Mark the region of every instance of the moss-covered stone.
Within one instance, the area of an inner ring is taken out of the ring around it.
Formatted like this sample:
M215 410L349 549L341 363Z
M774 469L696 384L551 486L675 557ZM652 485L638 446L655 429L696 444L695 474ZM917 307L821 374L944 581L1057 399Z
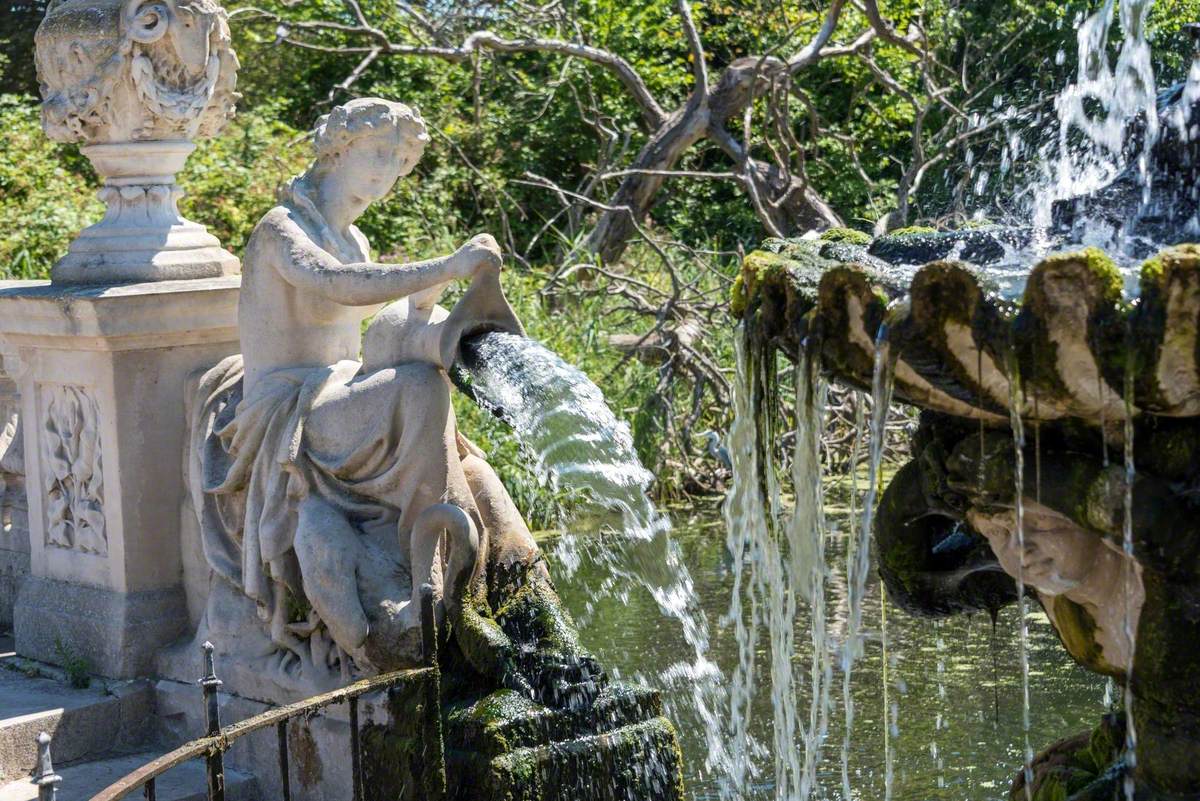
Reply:
M822 232L819 239L824 242L831 242L846 243L854 245L867 246L871 243L872 239L871 235L865 232L854 229L842 227L835 227Z
M900 228L890 232L889 235L895 237L905 237L929 234L934 234L938 232L936 228L930 226L916 225Z
M1033 801L1081 801L1092 798L1113 798L1099 794L1102 788L1110 792L1119 789L1118 777L1125 733L1123 715L1111 714L1105 716L1095 730L1063 739L1039 753L1032 764L1033 782L1029 790ZM1009 794L1010 801L1021 801L1026 798L1024 772L1015 778Z

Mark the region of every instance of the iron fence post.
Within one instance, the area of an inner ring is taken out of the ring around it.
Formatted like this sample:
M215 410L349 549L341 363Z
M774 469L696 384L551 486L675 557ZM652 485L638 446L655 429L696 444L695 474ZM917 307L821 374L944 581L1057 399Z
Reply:
M54 772L50 753L51 737L47 732L41 732L37 738L38 753L37 774L34 779L34 783L38 788L38 801L57 801L57 789L63 778Z
M207 736L212 737L219 735L221 728L219 710L218 688L223 684L215 675L214 646L206 641L203 645L206 675L200 680L206 706L205 711L207 730ZM213 746L207 756L208 790L208 801L224 801L225 795L223 761L223 754L219 746Z
M359 718L358 697L354 696L348 699L349 709L349 718L351 741L351 764L353 787L353 801L363 801L363 785L361 771L361 746L359 726Z
M291 801L288 744L287 722L286 718L277 724L278 755L282 787L282 801Z

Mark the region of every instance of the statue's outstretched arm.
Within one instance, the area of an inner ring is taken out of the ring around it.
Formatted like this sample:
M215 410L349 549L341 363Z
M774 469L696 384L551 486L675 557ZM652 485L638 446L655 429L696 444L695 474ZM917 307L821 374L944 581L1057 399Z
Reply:
M499 248L492 237L485 235L474 238L454 253L444 257L406 264L389 264L370 262L344 264L315 243L293 220L281 215L275 222L285 249L278 262L280 272L289 283L298 288L319 294L337 303L348 306L368 306L382 304L424 291L453 280L471 278L480 267L489 263L500 263Z

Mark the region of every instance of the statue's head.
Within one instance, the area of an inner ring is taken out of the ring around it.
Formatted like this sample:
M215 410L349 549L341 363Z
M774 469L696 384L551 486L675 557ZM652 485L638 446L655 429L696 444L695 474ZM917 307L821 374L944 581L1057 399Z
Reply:
M358 200L369 204L386 196L399 178L410 173L422 156L429 137L424 121L416 110L404 104L377 98L359 98L337 107L329 114L320 119L314 132L316 159L312 172L326 180L339 180Z

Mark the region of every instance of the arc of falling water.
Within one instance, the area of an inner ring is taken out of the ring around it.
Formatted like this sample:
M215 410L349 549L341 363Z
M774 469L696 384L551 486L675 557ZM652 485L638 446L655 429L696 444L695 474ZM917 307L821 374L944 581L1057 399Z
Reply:
M534 340L502 333L485 334L469 347L475 353L468 366L475 398L503 415L523 448L534 457L537 474L552 486L578 490L577 501L594 512L619 512L621 536L606 539L593 555L611 575L599 591L622 592L641 586L655 599L663 615L677 620L692 653L662 674L665 684L683 675L692 685L692 712L707 741L709 767L722 774L729 772L723 722L717 712L726 705L720 672L708 657L709 627L678 543L671 536L671 521L656 509L646 493L654 476L639 462L629 425L615 416L598 387L586 375ZM568 572L578 565L576 537L568 532L559 542L560 561Z

